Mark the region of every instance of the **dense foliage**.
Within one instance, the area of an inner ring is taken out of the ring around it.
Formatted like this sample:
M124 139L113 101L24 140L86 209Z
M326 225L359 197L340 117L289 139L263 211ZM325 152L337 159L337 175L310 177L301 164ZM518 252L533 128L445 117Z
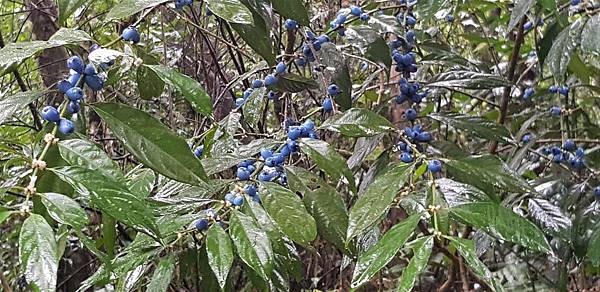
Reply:
M600 2L589 0L452 1L448 0L394 1L246 0L124 0L120 1L42 0L0 0L0 237L0 281L5 291L87 291L93 289L124 291L274 291L326 290L469 291L582 290L600 286L600 97Z

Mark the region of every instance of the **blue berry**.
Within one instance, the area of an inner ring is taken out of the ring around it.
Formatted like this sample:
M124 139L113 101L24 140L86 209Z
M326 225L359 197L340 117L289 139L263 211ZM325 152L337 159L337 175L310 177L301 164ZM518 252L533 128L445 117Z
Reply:
M576 6L576 5L580 4L581 0L571 0L571 4L572 6Z
M263 82L262 80L258 79L257 79L252 82L252 88L256 88L255 89L262 87L264 83Z
M97 73L96 69L93 64L89 63L91 64L87 64L85 67L83 74L88 75L96 75Z
M238 196L234 198L232 204L236 206L241 206L243 204L244 200L245 199L241 196Z
M526 144L530 142L531 138L531 135L530 134L526 134L522 137L521 141Z
M297 28L298 26L298 25L297 21L290 19L286 19L284 23L285 29L288 30L293 30Z
M74 132L74 126L73 122L67 119L63 118L62 117L59 121L58 126L59 133L60 132L65 135L68 135Z
M277 153L275 154L274 154L273 158L276 165L281 165L285 160L285 156L280 154L281 153Z
M292 153L292 149L289 148L287 144L285 145L281 148L281 150L280 154L283 156L288 156Z
M246 167L239 167L237 170L237 175L238 179L243 180L247 180L249 179L251 174L247 169Z
M575 142L573 140L569 139L567 139L563 144L562 148L568 151L572 151L575 150L576 146Z
M71 88L74 86L68 81L66 80L62 80L57 83L57 88L60 92L65 93Z
M351 5L350 8L350 13L355 16L359 16L363 13L361 7L355 6L356 5Z
M414 120L416 119L418 115L416 111L414 109L410 108L406 110L405 115L406 119L410 121Z
M257 193L257 188L253 185L246 185L245 190L246 194L248 194L250 196L255 196Z
M436 173L441 171L442 169L442 165L440 161L438 160L432 160L430 161L429 161L427 166L429 171L433 173Z
M262 182L270 181L274 178L273 174L269 172L263 171L258 176L259 181L264 181Z
M335 20L335 23L340 24L338 25L342 25L345 22L347 18L346 14L341 13L343 14L338 14Z
M130 41L136 44L140 41L140 35L136 28L132 26L128 27L129 28L124 29L121 36L126 41Z
M406 34L406 40L411 43L414 43L416 38L416 34L415 31L411 30L409 30ZM396 41L400 42L399 40Z
M560 93L562 95L567 96L569 92L569 87L565 86L562 86L558 88L558 93Z
M208 225L209 223L207 219L201 219L196 222L195 226L198 231L203 231L207 229L208 229Z
M412 155L410 153L404 152L400 155L400 160L405 163L409 163L413 161Z
M67 80L71 85L71 87L76 86L81 78L81 74L77 73L70 75Z
M573 158L569 161L572 167L578 170L582 170L585 166L584 167L583 159L579 158Z
M452 14L448 14L445 16L445 20L450 23L452 23L454 20L454 16Z
M523 26L523 29L526 31L531 30L533 27L533 23L531 21L527 21Z
M235 107L238 108L242 106L245 102L245 99L243 98L237 98L235 102Z
M524 90L523 97L524 99L528 99L535 94L535 92L534 88L530 87Z
M416 24L416 20L415 18L411 16L407 16L406 19L406 25L410 26L414 26Z
M263 148L262 150L261 148L260 154L263 159L266 159L273 156L273 152L272 150L267 148Z
M299 147L297 142L293 140L288 140L285 146L291 151L289 152L295 152L299 151Z
M339 87L335 84L330 84L327 89L327 93L332 96L335 96L339 94Z
M597 186L594 190L594 194L596 197L600 197L600 186Z
M82 99L84 94L82 89L78 87L73 87L66 92L66 96L72 101L78 101Z
M259 203L261 202L260 195L257 193L256 195L251 197L254 202Z
M297 139L301 136L302 132L300 127L296 126L290 126L288 130L288 138L292 140L296 140Z
M278 78L271 74L267 75L264 81L264 85L266 86L270 86L276 84L278 80Z
M277 74L282 74L286 71L287 67L286 69L286 64L284 62L280 62L276 65L275 72Z
M55 107L51 106L46 106L42 109L41 114L42 118L47 121L50 122L59 122L60 120L60 115L58 111Z
M253 90L252 88L250 88L246 89L243 93L243 99L248 99L251 94L252 94Z
M85 83L90 89L94 91L98 91L102 89L104 85L104 81L97 75L86 75L84 79Z
M298 58L296 61L296 64L301 67L305 66L306 64L306 59L305 59L301 57L302 58Z
M80 110L80 106L78 102L76 101L69 101L68 105L67 103L67 108L68 112L72 114L74 113L78 113Z
M307 119L302 125L305 129L309 131L314 129L315 125L313 121L311 119Z
M273 91L269 91L267 95L267 96L269 100L273 100L277 95L277 93Z
M229 202L231 203L235 197L231 192L230 192L226 194L224 198L224 200Z
M362 13L360 16L360 18L361 20L366 22L367 21L370 19L370 15L366 13Z
M557 106L552 106L550 110L550 114L555 117L557 117L561 115L561 108Z
M584 157L585 155L585 151L582 147L578 147L575 153L576 156L580 158Z
M325 113L331 112L333 109L333 103L331 98L328 97L324 99L322 106Z
M204 149L204 145L199 145L198 147L194 149L194 155L199 158L202 156Z
M430 133L428 132L422 132L418 134L416 138L419 142L428 142L432 140L432 137Z
M558 93L558 87L554 85L553 85L549 87L548 90L551 93Z
M84 67L84 63L82 59L78 56L71 56L67 61L67 67L72 70L73 70L78 73L83 73Z

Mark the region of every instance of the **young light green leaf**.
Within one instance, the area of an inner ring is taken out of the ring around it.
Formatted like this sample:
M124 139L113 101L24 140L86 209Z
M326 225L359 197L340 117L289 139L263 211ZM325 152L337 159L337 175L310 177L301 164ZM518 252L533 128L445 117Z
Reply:
M176 266L176 257L172 254L161 259L157 265L149 284L148 283L146 292L163 292L167 291L171 282Z
M125 18L137 13L147 8L150 8L159 5L168 1L169 0L123 0L113 7L108 13L105 20L112 20Z
M451 246L455 248L458 252L465 260L467 264L475 274L484 281L495 291L503 291L502 287L496 280L492 274L486 266L479 260L475 251L475 245L473 241L456 237L446 237L450 242Z
M433 246L433 236L426 236L428 237L423 237L416 240L412 243L411 247L413 251L413 256L408 264L404 270L398 284L397 292L410 292L413 288L416 281L419 275L427 266L429 259Z
M209 264L219 283L221 289L224 289L229 271L233 263L234 258L231 240L229 236L218 223L214 223L208 230L206 236L206 250Z
M57 282L57 271L58 267L57 250L57 245L52 228L42 216L33 213L22 223L19 239L19 258L26 281L41 291L55 291Z
M349 188L356 193L356 187L353 174L349 168L344 158L337 152L325 141L316 139L303 138L301 140L300 147L303 153L307 154L313 162L328 174L329 174L334 182L338 182L342 177L346 178Z
M55 193L44 193L41 197L42 202L46 208L49 214L53 219L62 224L66 224L78 229L83 229L88 222L88 218L85 212L76 201L64 195Z
M277 184L267 182L260 184L265 188L267 192L261 192L263 204L265 209L281 229L284 234L294 241L300 244L305 245L316 238L317 230L315 221L305 208L302 202L298 196L289 190Z
M0 123L3 123L5 121L18 111L23 108L28 104L34 101L43 95L46 92L40 91L27 91L8 96L3 97L0 101Z
M88 140L78 139L61 140L58 145L61 157L69 164L73 166L80 166L92 170L96 170L119 181L124 181L124 176L118 166L102 149L92 142Z
M126 149L145 165L166 176L175 180L195 185L201 185L206 176L199 160L194 157L185 140L154 118L145 112L122 104L110 103L100 103L92 107L107 124Z
M380 219L383 214L387 212L398 191L402 188L410 176L414 168L414 164L400 164L379 177L375 178L375 180L366 190L364 194L360 195L354 206L350 210L348 227L346 239L346 244L353 238L361 233Z
M450 216L462 222L473 226L501 239L522 245L532 250L547 253L552 253L551 249L544 235L537 226L510 210L496 203L490 202L477 202L454 207L450 209Z
M389 231L385 233L381 239L373 246L360 255L359 255L357 263L355 267L352 279L352 287L355 288L365 283L382 268L389 263L404 244L411 236L420 218L418 215L413 215L392 227Z
M188 76L178 72L177 70L168 68L161 65L144 65L154 72L167 84L179 91L192 106L198 112L208 116L212 111L212 102L210 97L206 92L200 83Z
M360 108L353 108L340 115L335 115L326 120L320 127L322 129L326 129L332 131L341 133L343 135L351 137L357 137L374 136L381 133L392 131L394 127L387 119L374 112Z
M238 0L211 0L207 1L208 9L216 15L230 23L247 24L253 24L253 16L251 11L243 4Z
M242 261L257 273L263 280L268 281L272 273L273 265L273 251L267 234L263 231L251 217L237 211L233 211L230 222L229 232L236 248L238 254Z

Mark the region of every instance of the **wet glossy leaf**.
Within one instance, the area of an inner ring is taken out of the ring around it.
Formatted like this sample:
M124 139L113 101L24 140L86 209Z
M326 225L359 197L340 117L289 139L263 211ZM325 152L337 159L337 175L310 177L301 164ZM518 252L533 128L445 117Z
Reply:
M457 129L469 132L469 133L488 140L492 140L500 142L509 142L513 141L511 134L506 127L497 123L481 117L475 116L464 115L456 113L432 113L428 115L433 119L449 125Z
M246 24L253 24L253 19L252 12L243 4L238 0L211 0L207 1L208 9L216 15L231 23Z
M2 97L0 101L0 123L7 121L12 115L25 108L26 105L34 101L44 95L45 92L41 91L26 91L28 92L23 92L12 95Z
M571 228L572 224L571 220L559 207L544 199L534 198L530 198L528 201L528 211L529 215L539 223L545 229L557 233Z
M501 239L516 243L535 251L550 253L551 249L542 232L532 223L508 209L496 203L488 202L478 202L457 206L450 209L450 216L462 222L473 226Z
M391 50L385 41L377 31L369 26L363 25L348 27L345 33L346 38L351 44L359 49L365 56L365 57L374 62L383 64L387 67L390 67L392 62L391 57Z
M487 283L495 291L505 291L502 287L494 277L487 267L479 260L475 252L475 245L473 241L456 237L445 237L450 241L450 245L455 248L458 252L465 260L467 264L474 273L476 275L481 279Z
M124 184L111 177L103 175L100 171L91 170L76 166L59 167L51 169L56 175L73 186L82 196L89 196L91 204L116 219L128 225L138 228L144 229L159 235L158 229L151 211L149 207L142 201L131 193Z
M378 147L379 143L384 135L378 135L370 137L361 137L357 139L354 148L352 156L348 159L347 163L350 169L354 169L362 163L368 156L372 154L374 150Z
M302 25L307 27L309 24L309 18L308 14L307 7L302 0L269 0L273 6L273 7L279 14L285 18L289 19L293 19L297 21Z
M600 228L597 228L592 235L592 236L587 247L587 251L586 256L593 266L597 267L600 266Z
M146 66L140 66L136 72L136 76L137 88L141 98L146 99L150 99L154 97L158 97L162 94L164 90L165 82L153 71Z
M260 87L262 88L256 89L252 92L243 106L244 119L254 128L258 128L258 124L262 119L262 114L267 100L265 87Z
M363 253L359 255L357 263L355 267L352 279L352 287L357 287L365 283L382 268L390 262L400 249L413 233L416 226L419 221L419 216L414 215L391 227L376 244Z
M369 227L379 220L388 210L397 193L405 184L414 169L414 164L400 164L382 175L376 178L374 182L369 186L363 194L359 194L359 198L350 210L346 242L348 242L353 238L365 231Z
M33 213L22 223L19 239L19 258L26 281L41 291L55 291L57 283L57 278L58 260L56 256L57 252L57 245L52 228L42 216Z
M303 153L307 154L313 162L328 174L329 174L334 182L338 182L343 177L345 177L351 190L356 191L356 188L352 171L348 167L344 158L337 152L326 142L322 140L303 138L301 140L300 147Z
M245 145L239 145L236 143L231 143L234 149L230 151L223 151L226 153L213 154L213 157L204 159L203 158L202 163L208 174L214 174L225 170L239 163L260 152L261 148L269 148L280 144L281 142L269 139L256 139Z
M548 26L544 33L543 37L539 43L539 47L538 58L540 64L544 64L550 50L556 38L561 31L563 27L561 26L560 22L556 21Z
M316 222L318 234L323 238L336 246L341 251L346 250L344 242L347 230L348 220L348 216L345 204L341 195L333 188L327 185L324 183L317 189L304 193L303 201L305 206ZM288 181L293 174L288 173Z
M233 249L230 237L219 224L215 223L214 222L207 232L206 237L206 250L209 264L219 283L222 290L225 287L227 276L234 260Z
M147 8L153 7L159 5L168 1L169 0L124 0L116 4L108 13L105 20L109 20L125 18L137 13Z
M320 63L325 66L324 73L330 77L331 83L336 84L340 89L340 93L335 98L335 102L339 105L342 110L346 110L352 107L352 100L351 96L352 90L352 80L351 80L347 64L340 50L338 50L334 44L329 42L321 45L321 49L317 52L315 52L315 57L318 58Z
M128 174L127 181L126 183L129 190L137 197L141 199L147 198L153 188L156 177L153 171L149 169L139 169L132 174Z
M66 26L66 20L78 9L87 1L85 0L59 0L58 2L59 14L59 18L58 23L62 26Z
M0 213L0 224L2 223L14 213L16 212L12 211L1 210Z
M231 26L249 46L265 60L268 64L273 65L276 63L270 36L270 32L264 20L257 12L253 12L254 20L254 25L246 24L240 24L232 23Z
M384 64L387 68L391 67L392 62L391 57L391 51L389 47L383 38L377 38L376 40L368 45L365 53L365 57L374 62Z
M98 171L119 181L124 181L124 177L123 174L116 163L99 147L91 141L80 139L61 140L58 145L61 157L70 165L75 166L80 166L87 169Z
M100 103L92 107L107 124L114 134L122 143L124 147L145 165L170 178L194 185L201 185L206 176L199 160L194 157L185 140L154 118L145 112L125 105L112 103Z
M267 235L257 224L251 217L237 211L233 211L230 222L229 232L237 251L237 253L241 260L258 274L262 278L267 281L271 277L273 266L273 251Z
M433 236L426 236L418 239L411 243L411 247L413 251L413 256L408 264L404 270L398 284L397 292L409 292L413 290L414 285L422 271L426 269L433 246Z
M419 1L415 7L416 13L417 11L419 21L423 22L433 18L435 14L446 6L450 1L446 0L427 0L423 1Z
M510 86L510 82L498 75L462 70L457 70L451 71L444 72L432 77L430 83L426 84L427 87L444 87L453 88L476 89L491 89L499 87Z
M45 193L41 196L41 200L49 214L53 219L62 224L66 224L78 229L83 229L88 222L88 218L86 213L76 201L64 195L55 193Z
M429 62L436 61L443 64L452 65L459 65L465 69L470 67L477 68L477 64L474 64L459 53L455 52L455 48L445 44L442 44L428 40L426 40L421 43L419 43L419 47L422 48L429 53L420 60L423 62Z
M583 27L580 19L561 31L553 42L545 62L553 76L559 83L564 79L564 75L570 62L572 52L574 51L578 44Z
M357 108L353 108L340 115L333 116L326 120L319 128L341 133L343 135L351 137L357 137L374 136L381 133L392 131L394 127L387 119L374 112L365 109Z
M212 111L212 102L210 97L199 82L181 73L174 69L171 69L161 65L146 65L146 67L155 72L164 82L178 91L181 92L184 97L192 106L198 112L208 116Z
M454 180L474 186L480 189L493 199L497 201L498 193L504 191L519 192L521 193L530 191L530 187L515 173L506 166L506 164L497 157L489 155L482 155L480 156L473 156L462 158L459 160L449 160L445 162L448 172Z
M449 206L452 207L474 202L485 201L489 201L490 199L485 193L478 189L470 185L461 183L447 178L442 178L435 181L439 189L444 195L444 197Z
M377 30L380 34L387 33L393 33L399 36L403 36L404 32L398 22L395 16L391 15L381 14L372 14L368 21L368 25L373 28Z
M176 257L172 254L161 259L155 269L152 277L149 284L148 283L146 292L164 292L168 290L176 267Z
M319 87L318 83L313 79L292 73L287 73L278 76L278 82L275 87L278 92L286 92L297 93L309 89L318 89Z
M301 200L296 194L285 188L275 183L260 183L268 191L265 193L261 193L262 197L263 205L265 209L281 229L285 235L294 241L300 244L307 245L316 238L317 230L315 221L305 208Z
M516 27L516 26L536 2L535 0L516 0L515 5L512 11L509 24L507 30L510 31L514 28Z
M595 53L596 55L600 54L600 14L596 14L589 19L586 23L581 34L581 49L586 52L591 53Z

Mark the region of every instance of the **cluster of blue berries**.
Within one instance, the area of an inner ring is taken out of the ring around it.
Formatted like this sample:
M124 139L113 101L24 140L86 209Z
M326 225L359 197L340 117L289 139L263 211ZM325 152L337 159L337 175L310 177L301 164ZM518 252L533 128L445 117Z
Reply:
M136 27L132 26L129 26L123 30L121 37L123 38L123 40L132 42L134 44L140 43L141 37Z
M562 95L566 97L569 93L569 87L565 86L559 86L553 85L548 88L549 93L558 94ZM551 116L558 117L561 115L562 111L560 107L558 106L553 106L550 108L550 112Z
M429 143L432 139L432 135L427 131L422 130L421 125L416 125L413 127L406 127L403 132L403 133L416 148L419 152L423 152L423 146L419 143ZM400 142L398 145L398 149L402 151L400 156L400 160L406 163L409 163L413 161L413 153L412 148L408 144L404 142Z
M322 104L323 110L326 113L333 111L334 98L340 94L340 87L335 84L330 84L327 89L327 94L328 96L324 99Z
M210 221L214 221L220 223L218 224L222 224L221 219L218 214L217 214L213 208L210 208L206 210L206 217L201 219L197 220L195 224L195 228L199 231L203 231L207 229L208 229Z
M583 147L577 147L576 143L570 139L566 139L561 147L557 146L550 147L546 147L542 148L542 153L546 155L552 155L552 161L556 163L567 162L576 170L580 170L585 167L584 163L585 151Z
M395 71L404 73L408 72L409 73L413 73L417 71L416 62L416 54L413 52L408 52L404 54L397 50L398 49L393 49L392 54L392 59L396 62Z
M268 87L275 86L279 81L277 76L284 74L287 69L287 65L283 62L279 62L274 69L273 73L267 75L264 80L259 79L255 79L252 83L250 88L246 89L241 97L236 99L235 104L236 107L240 107L245 104L245 103L254 90L263 87ZM273 99L277 93L272 90L268 92L267 96L269 99Z
M428 91L420 91L420 84L417 82L410 82L403 78L399 80L400 94L395 99L398 104L401 104L407 101L411 101L416 104L421 103L424 98L428 95Z
M535 89L533 87L529 87L524 90L522 97L523 100L529 100L535 93Z

